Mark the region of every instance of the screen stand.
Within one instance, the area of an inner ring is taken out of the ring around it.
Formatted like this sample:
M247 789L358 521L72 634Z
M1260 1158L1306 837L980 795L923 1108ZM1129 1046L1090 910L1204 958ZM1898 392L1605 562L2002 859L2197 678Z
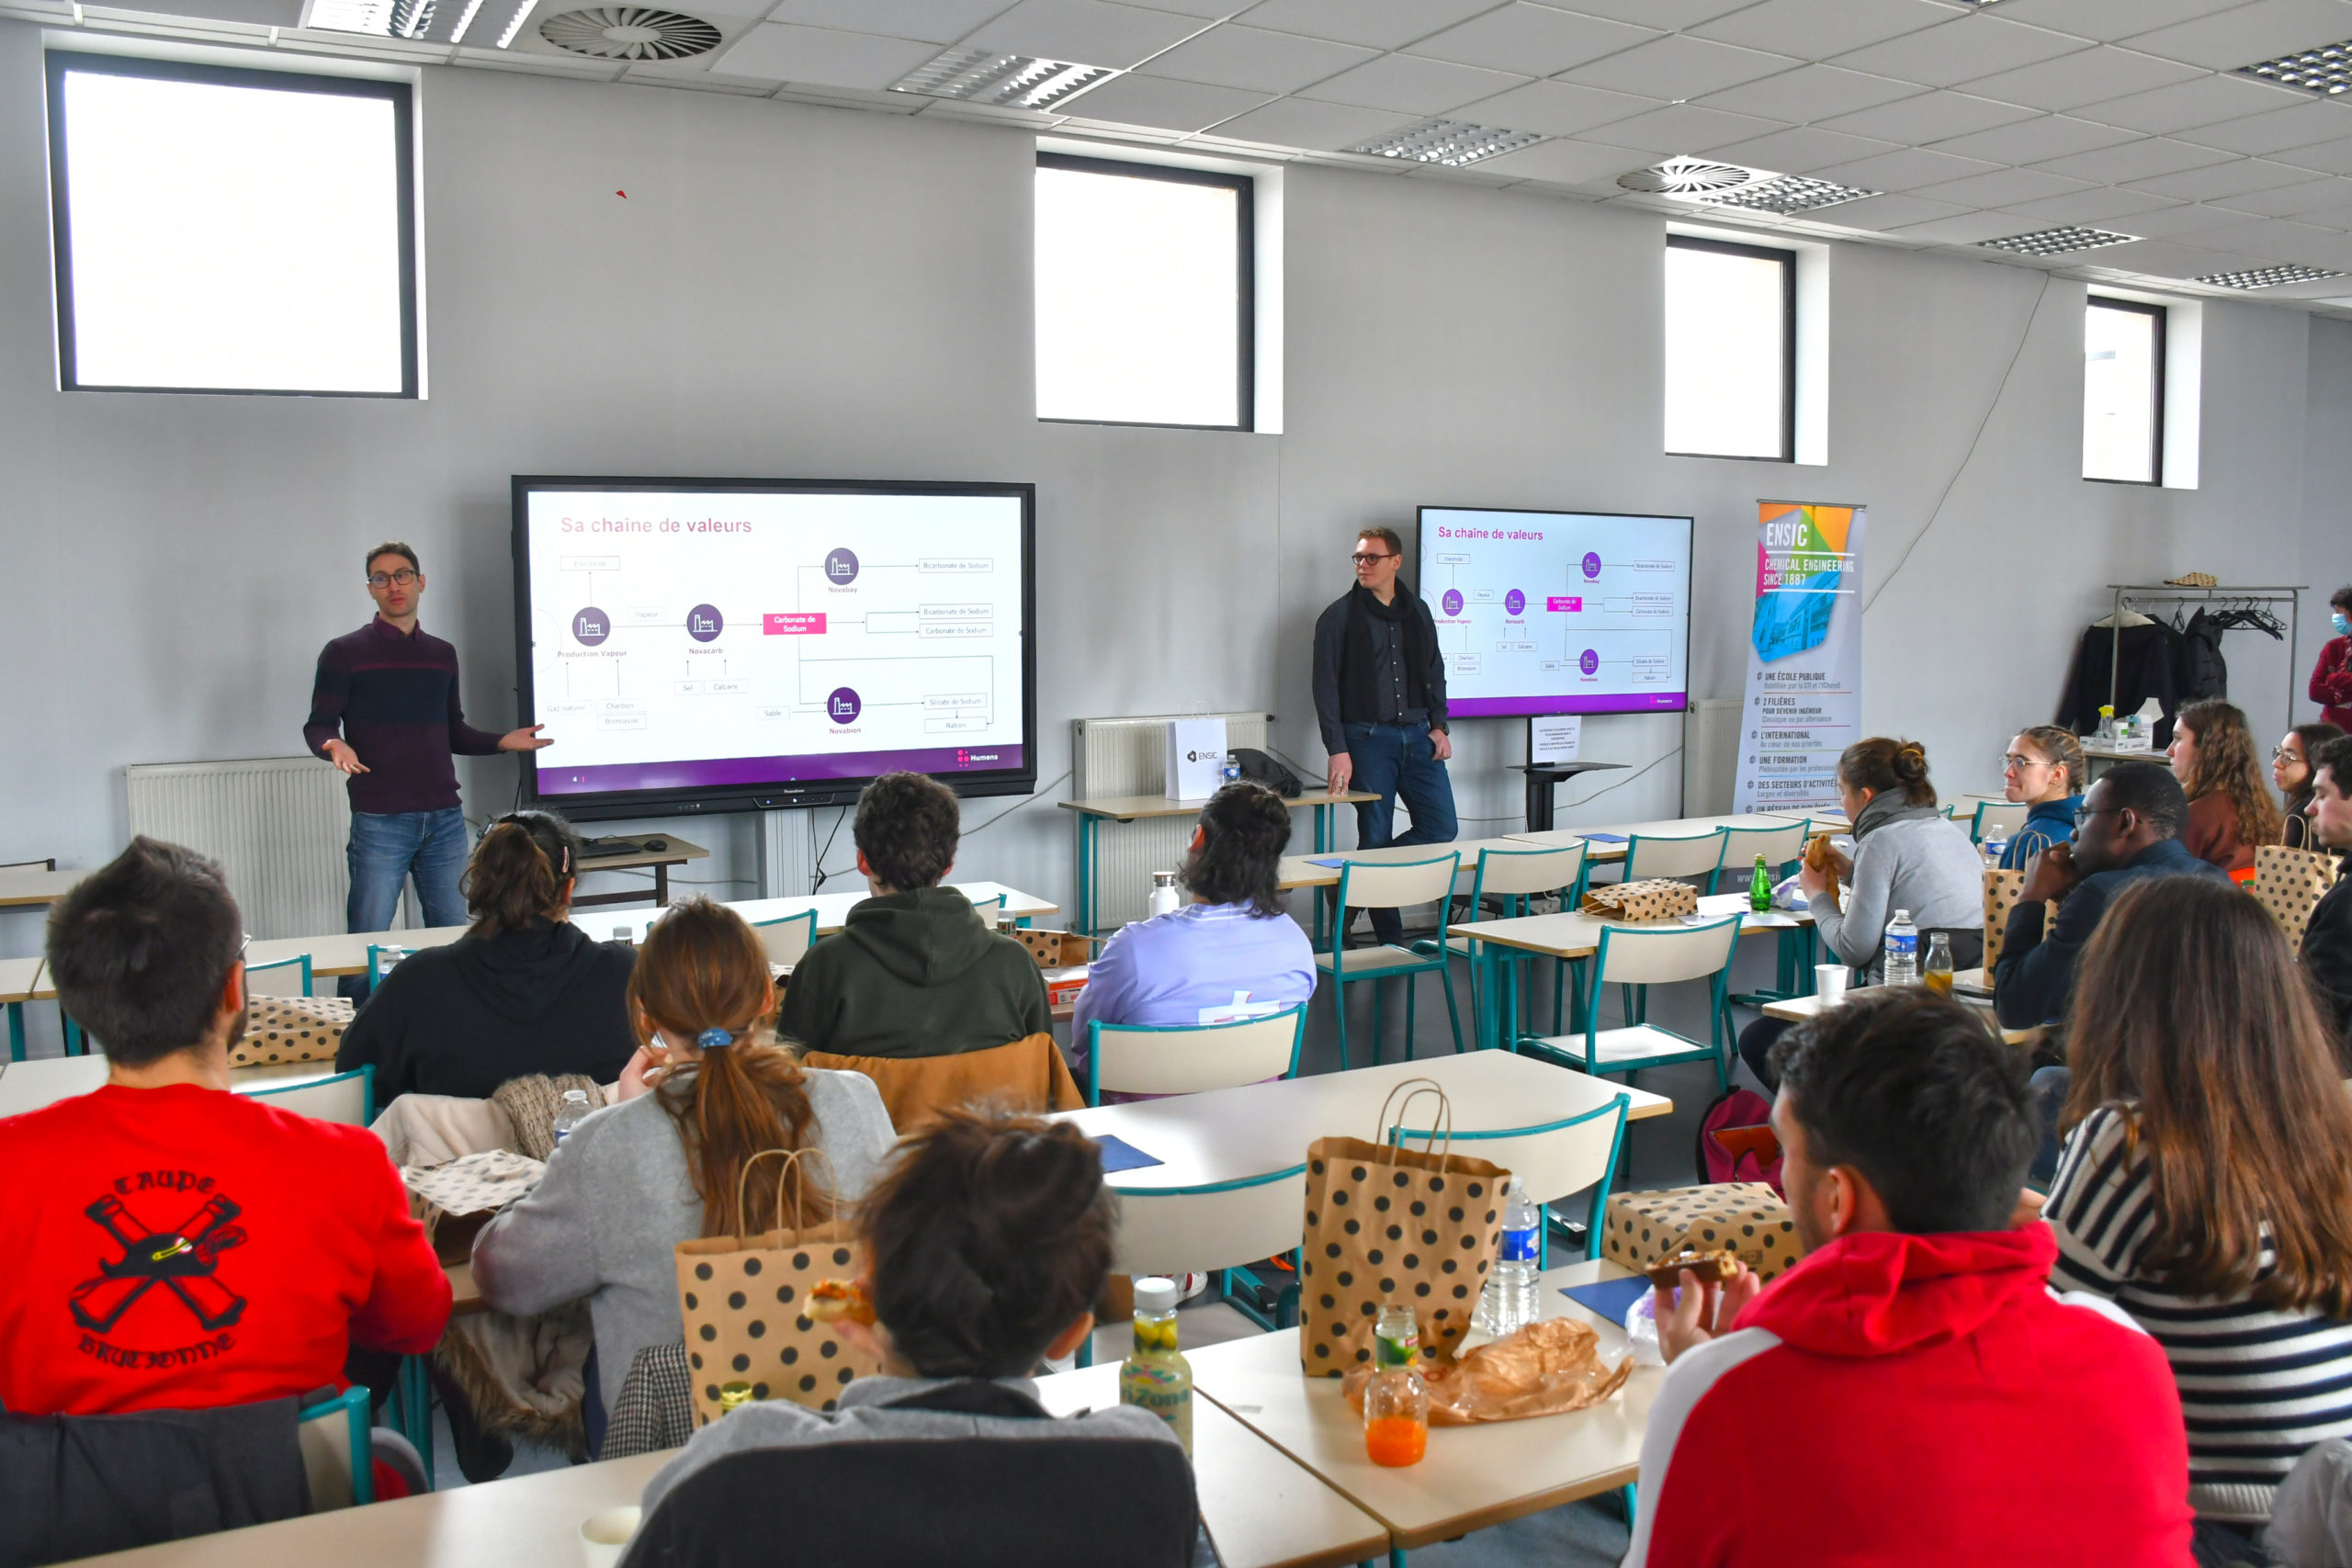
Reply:
M1529 832L1551 830L1555 823L1554 788L1564 780L1585 772L1626 767L1624 763L1588 761L1514 764L1513 768L1526 775L1525 816Z

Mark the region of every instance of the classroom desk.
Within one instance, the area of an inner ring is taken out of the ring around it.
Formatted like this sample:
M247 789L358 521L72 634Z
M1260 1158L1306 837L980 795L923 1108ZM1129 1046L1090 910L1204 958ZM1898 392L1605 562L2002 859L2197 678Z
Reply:
M46 907L61 899L92 872L88 869L58 870L33 866L25 868L0 870L0 908L21 907Z
M1393 1550L1406 1551L1634 1483L1649 1412L1664 1377L1664 1369L1636 1367L1621 1393L1589 1409L1546 1416L1430 1430L1425 1458L1417 1465L1393 1469L1374 1465L1366 1456L1362 1418L1344 1401L1338 1378L1307 1379L1301 1371L1295 1328L1185 1352L1194 1370L1195 1389L1390 1529ZM1613 1263L1586 1262L1547 1271L1543 1280L1543 1316L1574 1318L1595 1327L1607 1363L1631 1352L1624 1333L1560 1294L1561 1286L1626 1275Z
M651 868L655 875L650 897L658 907L669 904L668 868L709 856L708 850L672 834L662 833L650 836L664 839L666 847L662 851L642 850L625 854L597 858L582 855L577 870L583 876L604 872ZM571 904L576 908L643 902L649 895L640 888L585 896L575 895Z
M40 1109L64 1099L94 1091L107 1081L110 1064L103 1054L90 1054L0 1064L0 1118ZM331 1060L231 1068L232 1090L242 1092L262 1088L276 1088L333 1076L337 1070Z
M1077 830L1077 857L1075 929L1087 935L1096 934L1095 852L1102 822L1195 817L1207 803L1206 797L1182 801L1159 795L1062 800L1057 805L1074 813ZM1285 802L1294 810L1311 807L1314 811L1314 849L1317 853L1327 853L1331 844L1330 810L1339 805L1375 801L1382 796L1363 791L1328 792L1309 785L1295 798Z
M727 906L754 924L797 916L812 908L817 911L816 934L822 937L843 929L851 908L873 895L862 886L851 891L753 900L729 901ZM952 885L977 904L1002 897L1002 912L1022 921L1059 913L1059 905L989 880ZM610 917L596 916L578 922L599 939L616 935L625 925L632 942L641 942L662 911L654 910Z
M1801 1021L1817 1016L1824 1007L1818 994L1790 998L1767 1004L1760 1010L1765 1016L1791 1022ZM2023 1029L2000 1028L2001 1038L2011 1045L2030 1048L2040 1043L2047 1034L2046 1027L2036 1026ZM1990 1014L1992 1006L1988 999L1957 992L1954 999ZM1956 971L1955 982L1971 981L1982 983L1983 970Z

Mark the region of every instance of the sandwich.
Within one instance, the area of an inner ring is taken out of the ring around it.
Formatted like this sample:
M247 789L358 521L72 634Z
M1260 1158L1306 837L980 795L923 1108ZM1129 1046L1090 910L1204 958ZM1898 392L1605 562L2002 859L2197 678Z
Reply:
M827 1279L819 1281L810 1288L807 1311L809 1319L820 1322L848 1321L869 1326L876 1322L874 1307L866 1292L857 1283Z

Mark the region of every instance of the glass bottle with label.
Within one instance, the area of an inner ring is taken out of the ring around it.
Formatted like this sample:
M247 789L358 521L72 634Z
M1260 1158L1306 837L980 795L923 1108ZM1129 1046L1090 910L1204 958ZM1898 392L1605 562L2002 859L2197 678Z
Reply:
M1749 890L1750 911L1760 914L1771 909L1772 882L1765 856L1758 854L1755 860Z
M1419 1462L1425 1454L1428 1431L1428 1394L1418 1370L1419 1355L1418 1322L1410 1307L1392 1303L1384 1307L1375 1324L1374 1372L1363 1393L1367 1456L1376 1464L1399 1468Z

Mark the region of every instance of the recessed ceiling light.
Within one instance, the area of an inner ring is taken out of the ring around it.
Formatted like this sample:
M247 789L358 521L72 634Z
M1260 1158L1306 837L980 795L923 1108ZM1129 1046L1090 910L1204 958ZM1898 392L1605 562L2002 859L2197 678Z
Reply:
M1880 195L1878 191L1845 186L1809 176L1782 174L1719 193L1701 195L1696 199L1716 206L1788 215Z
M300 24L303 28L409 39L423 38L432 26L436 9L435 0L310 0Z
M2037 256L2056 255L2132 242L2141 237L2082 227L2066 226L1981 242L1982 246Z
M2299 265L2281 265L2241 271L2219 273L2199 276L2194 281L2211 286L2241 290L2249 290L2343 276L2344 273Z
M2299 88L2323 96L2337 96L2352 89L2352 39L2317 47L2239 68L2236 73Z
M518 34L538 0L519 0L519 4L496 40L496 47L502 50L508 48Z
M890 86L890 91L1011 107L1043 110L1124 73L1116 69L989 51L950 50L914 70Z
M1346 152L1459 168L1544 141L1542 134L1494 128L1439 118L1396 134L1349 147Z

